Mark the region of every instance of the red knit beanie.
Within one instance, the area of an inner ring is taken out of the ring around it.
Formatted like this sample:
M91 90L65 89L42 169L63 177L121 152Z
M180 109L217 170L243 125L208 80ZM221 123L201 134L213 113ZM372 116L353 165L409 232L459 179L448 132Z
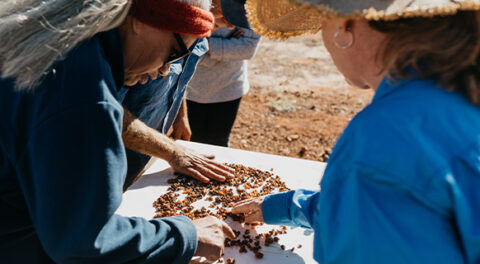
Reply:
M161 29L198 38L210 36L214 27L214 18L211 12L202 9L198 7L194 6L174 0L133 0L130 14L142 22Z

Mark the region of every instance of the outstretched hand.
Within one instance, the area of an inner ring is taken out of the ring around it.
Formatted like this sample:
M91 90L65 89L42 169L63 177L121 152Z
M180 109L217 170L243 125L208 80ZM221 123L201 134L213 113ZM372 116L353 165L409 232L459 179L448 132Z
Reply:
M173 157L168 161L171 167L177 172L194 178L202 182L209 182L211 179L214 180L223 182L227 179L233 178L235 170L229 167L219 163L215 162L204 156L199 154L192 150L182 146L176 143Z
M263 223L264 221L263 217L262 208L264 197L256 197L258 198L253 198L242 201L239 202L233 205L232 213L235 214L241 214L245 215L245 222L250 223Z

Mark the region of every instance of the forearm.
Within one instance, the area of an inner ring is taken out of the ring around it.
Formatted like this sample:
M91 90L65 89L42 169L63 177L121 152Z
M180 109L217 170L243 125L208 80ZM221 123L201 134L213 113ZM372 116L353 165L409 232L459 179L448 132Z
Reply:
M169 161L173 157L174 153L175 143L165 135L162 134L154 129L149 127L144 123L132 114L124 106L124 117L123 122L122 137L125 147L131 150L144 154L160 158Z
M186 117L188 112L187 111L187 107L186 96L184 96L181 106L177 115L177 118L182 117L180 118Z

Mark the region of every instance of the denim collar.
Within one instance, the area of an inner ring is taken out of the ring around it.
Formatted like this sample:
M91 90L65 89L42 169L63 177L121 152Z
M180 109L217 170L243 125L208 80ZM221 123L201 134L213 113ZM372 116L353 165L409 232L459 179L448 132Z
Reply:
M200 57L204 55L208 50L209 49L208 42L206 38L200 38L202 39L197 39L195 43L192 48L192 53L197 56Z

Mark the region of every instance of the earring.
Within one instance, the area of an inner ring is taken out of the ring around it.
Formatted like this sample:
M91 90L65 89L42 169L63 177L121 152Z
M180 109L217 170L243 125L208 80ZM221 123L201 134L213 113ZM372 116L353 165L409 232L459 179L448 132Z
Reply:
M344 43L342 42L345 42L345 39L339 41L338 38L342 30L342 28L339 28L334 34L334 42L335 46L342 49L346 49L352 46L354 41L354 36L352 32L348 31L345 32L348 33L348 42Z

